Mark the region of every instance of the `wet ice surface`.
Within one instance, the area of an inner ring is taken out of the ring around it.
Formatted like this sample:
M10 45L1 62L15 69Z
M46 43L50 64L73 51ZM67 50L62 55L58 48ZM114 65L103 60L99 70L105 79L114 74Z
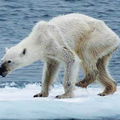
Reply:
M58 118L65 119L72 118L77 119L83 119L83 118L87 119L106 118L106 119L113 118L120 118L120 101L119 103L120 97L120 86L118 86L118 88L117 92L113 95L102 97L96 95L101 92L103 90L102 88L94 87L90 87L86 90L87 89L82 89L77 87L75 91L74 90L75 96L75 98L67 99L56 99L55 97L56 95L64 93L63 88L61 85L55 85L55 86L51 88L49 97L45 98L33 98L33 95L39 92L41 88L38 84L28 84L30 85L26 85L26 87L22 89L13 87L9 87L1 88L0 91L0 118L3 119L17 119L15 118L24 119L54 119Z

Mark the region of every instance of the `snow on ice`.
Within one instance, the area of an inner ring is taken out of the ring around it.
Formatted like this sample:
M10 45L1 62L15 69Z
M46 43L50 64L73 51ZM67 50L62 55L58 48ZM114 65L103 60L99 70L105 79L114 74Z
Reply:
M94 87L90 87L87 89L78 88L78 86L74 92L75 94L75 98L65 99L56 99L55 97L56 95L64 93L64 91L62 85L57 85L51 88L50 92L49 97L45 98L33 98L33 95L39 92L41 87L37 84L27 84L25 88L19 89L21 88L10 87L6 86L5 88L0 88L0 119L57 119L100 119L107 118L105 119L114 118L120 118L120 86L118 86L118 90L115 94L103 97L97 96L98 93L102 92L103 89Z

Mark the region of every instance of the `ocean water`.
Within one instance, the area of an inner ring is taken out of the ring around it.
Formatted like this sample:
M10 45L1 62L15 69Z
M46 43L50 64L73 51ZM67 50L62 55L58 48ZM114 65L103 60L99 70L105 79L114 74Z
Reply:
M2 58L5 53L4 47L11 47L15 45L21 41L23 39L30 33L32 28L35 24L37 22L41 20L45 20L47 21L56 16L63 14L76 13L80 13L88 15L102 20L115 32L119 35L120 35L120 1L118 0L103 0L105 1L97 0L98 1L92 0L85 0L87 1L79 0L0 0L0 59ZM6 86L6 85L11 86L11 83L15 82L14 87L23 87L27 84L31 83L40 82L42 77L42 74L43 64L41 61L37 61L31 65L15 71L11 74L7 75L8 76L4 78L0 77L0 87L2 88ZM114 53L109 65L110 72L113 77L117 82L118 83L120 83L120 60L119 62L120 56L120 49L118 49L118 51ZM60 76L56 79L61 82L63 78L63 70L62 68L59 75ZM81 78L83 74L80 74L79 78Z

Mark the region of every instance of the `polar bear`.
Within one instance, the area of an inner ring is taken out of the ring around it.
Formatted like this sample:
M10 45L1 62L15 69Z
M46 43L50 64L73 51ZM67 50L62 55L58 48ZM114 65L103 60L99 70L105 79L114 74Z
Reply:
M97 95L103 96L107 95L112 94L116 91L116 84L108 72L107 65L109 61L111 54L118 48L119 44L119 38L103 21L81 14L76 13L72 14L64 15L56 17L51 20L47 22L43 21L38 22L34 27L31 33L23 40L17 45L10 48L10 49L6 48L6 53L2 60L1 71L1 75L4 77L13 70L29 65L35 61L40 60L45 61L42 82L42 88L40 93L33 96L36 97L47 97L49 94L49 88L57 73L61 62L65 65L65 74L63 84L64 89L65 93L61 95L56 96L56 98L73 98L74 96L73 89L74 91L74 85L81 87L86 87L90 84L97 80L101 84L105 87L104 91ZM80 65L81 65L85 73L85 76L83 80L78 82L76 81Z

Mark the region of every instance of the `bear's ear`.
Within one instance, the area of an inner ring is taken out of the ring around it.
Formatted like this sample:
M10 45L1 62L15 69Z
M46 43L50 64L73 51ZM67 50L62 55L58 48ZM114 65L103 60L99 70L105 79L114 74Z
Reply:
M26 53L26 48L24 48L21 54L21 56L25 55Z
M6 46L5 51L7 52L9 50Z

